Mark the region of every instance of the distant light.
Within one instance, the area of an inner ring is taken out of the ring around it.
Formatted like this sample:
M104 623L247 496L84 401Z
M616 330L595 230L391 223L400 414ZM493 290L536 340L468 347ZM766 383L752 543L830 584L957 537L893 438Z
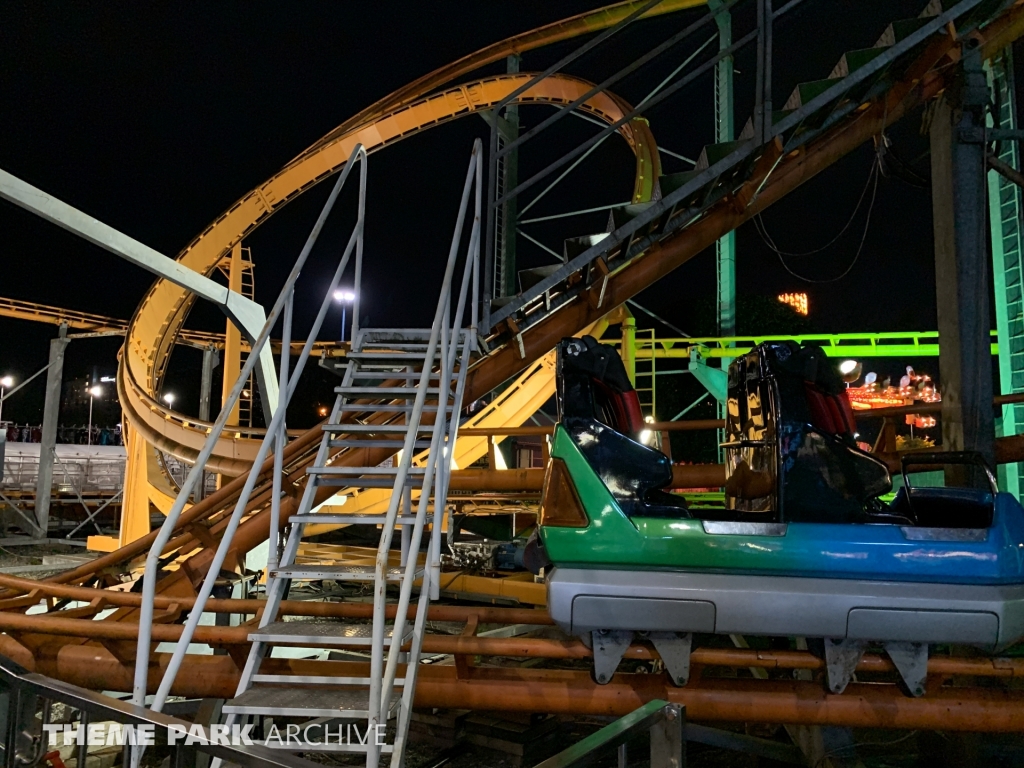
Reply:
M318 414L321 416L327 416L328 412L328 410L325 406L321 406L318 410Z
M338 289L333 292L333 299L339 302L351 302L355 300L356 296L354 292L350 290Z
M101 377L100 382L103 383L111 383L115 381L115 377L111 376L104 376L106 377Z
M808 295L805 293L785 293L778 296L779 301L790 306L799 314L807 316L809 312L809 306Z
M652 435L653 434L651 430L645 430L647 429L641 431L640 436L640 442L646 445L650 442Z
M14 380L12 376L8 375L0 379L0 385L4 388L10 388L14 385Z
M840 364L839 369L842 374L848 374L853 372L858 365L857 361L853 360L845 360Z
M163 396L163 399L169 406L172 405L175 399L175 395L171 393L168 393Z
M98 398L102 396L103 392L102 386L95 385L87 390L91 397Z

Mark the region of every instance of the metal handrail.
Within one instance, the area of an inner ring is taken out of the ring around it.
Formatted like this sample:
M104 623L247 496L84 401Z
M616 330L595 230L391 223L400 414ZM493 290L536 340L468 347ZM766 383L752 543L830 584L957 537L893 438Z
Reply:
M619 768L627 766L626 744L632 737L645 731L650 731L650 768L685 768L684 741L685 707L656 699L641 707L534 767L537 768L574 768L591 764L613 748L619 748Z
M447 401L460 338L464 336L460 367L450 419L438 418L435 423L417 510L417 520L409 546L409 552L418 552L430 497L434 498L431 538L426 572L421 587L422 594L436 593L439 574L440 529L449 478L465 378L476 336L473 317L467 333L461 330L467 299L475 307L476 294L469 296L470 290L478 285L481 219L482 143L478 138L474 143L440 298L436 312L431 340L440 333L439 414ZM458 253L470 191L476 187L476 207L450 340L448 326L452 289L451 282ZM402 637L411 595L416 558L409 557L397 607L393 637ZM386 567L393 523L391 508L397 513L400 487L396 482L388 519L378 552L378 569ZM395 681L401 645L393 642L388 653L381 692L389 690ZM421 376L420 386L424 391L429 378L434 348L431 344ZM409 430L403 461L411 464L414 430ZM408 675L414 679L416 666L410 663ZM383 594L381 594L380 617L384 616ZM417 625L420 625L420 613L426 611L417 611ZM405 687L410 691L414 687L407 682ZM378 623L383 634L383 620Z
M33 733L24 726L29 726L33 729L42 703L40 726L49 723L49 709L56 702L80 713L80 729L86 729L89 722L110 721L133 726L152 726L155 735L168 743L172 732L178 737L185 732L190 734L189 744L172 743L171 766L189 765L188 753L202 752L248 768L306 768L315 764L287 753L257 745L226 745L223 739L212 740L206 728L195 724L29 671L7 658L0 656L0 690L7 695L6 719L0 721L3 743L0 747L5 768L36 763L45 753L46 737L41 728ZM83 741L78 747L78 766L86 766L88 744ZM28 757L18 753L19 740L36 753Z
M309 336L285 389L280 392L280 400L227 526L179 642L169 662L152 704L154 710L159 711L165 702L214 586L249 498L272 443L278 444L277 456L281 456L287 408L337 286L354 247L358 245L357 262L361 255L364 222L367 154L360 143L354 149L332 190L269 315L244 364L223 408L149 552L145 570L133 694L133 702L140 706L145 705L157 574L160 557L173 532L185 505L199 480L232 411L248 381L273 328L283 313L288 321L285 331L289 334L295 283L356 161L360 163L359 215ZM290 344L290 335L283 338L286 350ZM280 499L276 497L271 503L279 505Z

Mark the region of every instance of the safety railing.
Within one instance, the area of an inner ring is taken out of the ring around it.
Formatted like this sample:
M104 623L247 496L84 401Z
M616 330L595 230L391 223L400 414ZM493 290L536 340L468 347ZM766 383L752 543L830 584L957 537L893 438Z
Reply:
M221 735L215 737L204 727L35 673L28 671L9 659L0 656L0 750L4 768L40 765L48 754L67 742L75 745L75 758L78 768L85 768L89 758L90 741L122 745L151 740L155 743L170 747L170 768L193 767L200 752L246 768L307 768L315 764L303 759L255 744L245 744L240 732L237 745ZM57 707L62 710L56 723Z
M125 456L75 457L62 456L58 451L56 464L52 479L53 490L59 493L79 493L108 491L115 492L123 488ZM11 490L21 490L34 491L37 486L39 467L39 455L23 455L15 453L4 456L2 480L0 488Z
M476 349L482 200L482 141L475 140L441 290L418 388L415 409L409 423L418 425L430 377L436 360L439 378L438 414L449 413L449 417L435 419L409 550L395 617L393 637L403 637L417 564L416 558L431 499L433 503L427 568L421 587L420 601L413 630L412 649L407 662L402 711L405 727L411 714L422 637L424 632L428 600L439 598L442 522L471 352ZM406 435L401 468L395 483L376 559L377 579L383 584L405 475L411 467L416 430L413 426ZM372 683L369 711L379 713L379 722L386 722L386 710L402 653L400 643L390 645L380 689ZM453 322L451 318L452 286L470 195L475 188L475 210ZM371 680L376 681L380 672L372 667L383 654L386 602L384 589L375 591L371 665ZM470 326L466 329L461 328L468 303L470 311ZM457 361L459 365L454 394L449 391ZM400 728L395 749L403 749L404 728ZM450 394L454 395L449 411L447 405Z
M361 144L355 147L339 176L284 285L231 390L224 406L163 524L148 555L145 569L132 702L142 707L146 700L155 594L160 558L174 531L181 513L204 473L205 467L250 376L278 320L283 320L282 349L290 348L296 282L351 172L358 161L360 169L357 220L325 294L315 321L291 372L289 355L282 355L279 375L280 399L223 534L182 635L168 664L151 706L156 712L162 709L217 579L267 455L273 447L275 456L271 515L275 529L280 516L282 455L287 440L286 412L332 300L333 295L354 251L356 281L361 276L366 183L366 152Z
M646 731L650 732L649 768L685 768L684 732L685 724L685 707L660 700L654 700L612 723L574 745L539 764L534 768L573 768L593 764L614 749L618 749L618 768L627 768L629 761L627 742Z

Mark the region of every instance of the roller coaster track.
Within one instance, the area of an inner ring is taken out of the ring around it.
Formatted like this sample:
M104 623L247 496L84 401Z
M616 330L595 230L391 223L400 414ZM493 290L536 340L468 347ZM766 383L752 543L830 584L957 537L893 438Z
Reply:
M465 397L475 400L517 374L530 377L560 339L601 322L606 314L903 117L947 88L963 43L952 22L928 37L868 95L843 97L846 108L823 130L811 132L805 142L776 139L757 149L726 184L726 193L712 197L699 216L661 233L595 281L586 275L568 283L556 310L508 315L490 338L491 352L469 370ZM843 695L827 697L811 682L711 680L672 692L651 675L626 675L600 690L574 672L493 670L464 679L456 672L424 675L416 703L515 708L531 711L590 711L588 701L605 714L616 712L615 697L631 708L633 699L662 695L686 702L695 718L757 721L779 717L787 722L975 730L1020 730L1021 696L1008 690L946 689L916 700L905 699L895 685L861 686ZM182 263L207 274L224 252L286 202L332 172L355 140L377 149L425 126L487 108L522 79L494 77L423 99L425 93L504 54L593 31L634 10L639 3L625 3L495 45L410 85L342 125L229 210L180 255ZM35 663L50 674L83 683L96 669L96 687L124 688L138 603L118 598L111 622L127 627L88 633L70 614L25 618L48 625L4 625ZM119 374L124 404L148 408L191 300L175 287L157 282L132 320ZM211 560L210 542L219 538L228 504L238 497L243 484L238 478L187 511L164 555L191 555L160 582L165 638L173 641L176 615L187 608ZM20 611L67 584L106 585L107 572L148 551L153 534L38 587L0 582L7 590L0 613ZM1024 0L988 5L992 15L970 33L987 59L1024 34ZM233 552L237 557L266 539L272 462L268 461L247 506L250 515L234 535ZM235 669L230 657L206 657L183 682L191 694L216 695L233 688ZM317 428L294 439L284 451L285 488L299 487L322 432ZM526 91L536 99L563 103L586 90L585 82L554 77L558 91ZM635 120L620 131L639 156L656 157L652 139ZM340 662L292 663L300 674L356 674ZM1024 671L995 659L968 674L1014 678ZM589 109L610 124L626 108L609 96ZM476 637L462 637L450 647L452 653L482 653ZM172 436L185 456L198 444L181 428ZM367 449L357 462L361 467L386 458L388 451ZM784 663L819 670L820 662L805 654ZM232 650L235 637L211 635L203 641ZM733 666L777 665L776 661L744 656ZM87 618L108 606L101 592L99 598L80 615ZM148 422L134 410L128 417L144 435ZM282 503L282 519L295 512L294 496ZM416 110L438 110L431 121L416 120ZM690 3L662 3L661 10L691 7ZM530 656L533 651L502 649L506 655ZM187 418L154 410L164 421ZM94 636L105 649L82 644ZM953 660L956 675L969 660ZM242 451L224 458L243 463ZM4 653L18 651L5 642ZM336 461L357 461L342 454ZM238 605L223 610L245 611Z
M594 290L582 292L517 334L507 325L494 340L493 351L474 366L467 377L467 398L478 398L549 352L562 337L571 335L600 320L610 307L618 306L802 184L918 106L935 97L946 87L952 63L959 58L959 41L953 28L933 36L880 94L849 111L830 128L781 156L777 139L752 163L737 191L712 205L696 222L669 235L611 274L603 281L603 303L597 302ZM266 189L303 189L331 172L327 153L346 137L356 137L361 129L358 125L315 145L268 183L244 198L200 236L179 258L192 267L215 264L231 244L268 216ZM174 286L157 282L130 325L131 347L123 358L121 375L123 386L145 394L138 380L159 381L158 365L166 364L166 349L190 299ZM1016 0L973 34L985 57L991 57L1024 32L1024 0ZM302 468L310 458L316 429L289 445L286 468L290 481L302 483ZM97 568L78 569L61 576L60 581L73 582L91 578L97 569L134 557L143 552L147 539L100 559ZM217 517L219 506L231 500L239 485L233 482L189 511L187 523ZM266 523L262 513L254 515L240 530L235 546L242 553L265 537ZM470 114L472 105L465 102L465 87L445 92L453 104L446 114ZM258 511L266 489L257 489L250 506ZM384 100L389 106L406 98L406 89ZM171 418L157 406L153 413L165 421ZM185 532L176 546L196 540ZM392 123L393 137L401 135L401 125ZM388 456L382 451L375 459L382 462ZM378 120L373 126L388 124Z
M128 332L128 321L115 318L37 303L0 297L0 317L5 317L60 326L65 325L70 329L81 331L85 334L124 335ZM204 349L208 348L223 349L225 344L224 334L190 329L181 329L177 336L177 343ZM342 345L332 341L317 341L313 347L314 354L336 354ZM276 354L280 352L280 340L270 340ZM241 340L242 351L248 352L250 348L247 340ZM292 346L294 354L301 350L301 345L295 342Z
M180 254L177 260L196 271L209 276L233 245L245 237L289 201L340 169L357 143L373 152L431 127L488 109L532 78L529 74L493 77L468 83L399 107L316 146L230 208ZM207 428L192 418L170 411L155 395L163 378L173 345L195 296L166 280L158 280L147 293L130 323L118 376L118 390L128 423L150 444L185 461L193 461L203 446ZM633 200L638 202L650 200L659 167L656 145L645 120L635 118L619 130L637 156L637 170ZM549 78L523 92L516 100L520 103L568 104L587 92L592 84L579 79L561 75ZM236 476L250 464L258 446L240 435L222 440L208 465L210 470ZM585 102L581 109L608 124L614 123L630 111L630 107L616 97L601 92Z

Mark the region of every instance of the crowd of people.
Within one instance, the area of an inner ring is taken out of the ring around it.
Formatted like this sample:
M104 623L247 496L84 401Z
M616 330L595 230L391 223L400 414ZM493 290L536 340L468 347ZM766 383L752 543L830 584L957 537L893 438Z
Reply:
M57 443L62 444L122 445L122 434L120 424L113 427L105 427L93 426L91 441L89 437L89 428L85 425L72 426L58 426ZM37 443L41 442L42 427L38 425L19 425L11 423L5 423L0 429L5 429L7 442Z

